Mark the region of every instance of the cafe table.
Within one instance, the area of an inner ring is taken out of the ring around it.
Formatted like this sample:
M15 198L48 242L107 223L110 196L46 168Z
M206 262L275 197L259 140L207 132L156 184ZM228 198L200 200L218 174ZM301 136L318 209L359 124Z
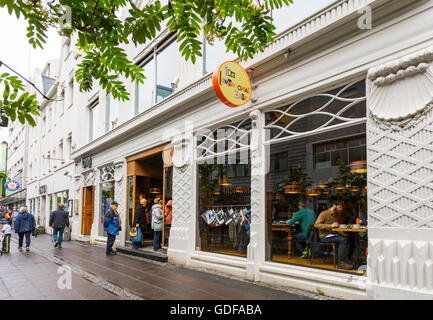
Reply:
M295 224L290 224L292 225L286 224L274 223L276 224L272 224L272 231L284 231L288 233L287 239L288 245L288 256L291 257L292 255L292 249L293 235L293 231L296 226Z
M355 249L356 247L355 253L356 259L355 264L356 262L356 267L359 267L359 244L360 240L359 235L364 233L368 232L368 229L364 227L365 228L360 228L356 229L352 228L333 228L332 231L335 232L342 232L351 233L355 235Z

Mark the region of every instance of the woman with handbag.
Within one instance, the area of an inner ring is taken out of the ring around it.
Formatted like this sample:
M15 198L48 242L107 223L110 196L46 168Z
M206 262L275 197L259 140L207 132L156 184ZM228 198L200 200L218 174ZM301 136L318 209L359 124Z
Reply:
M140 229L140 230L143 235L147 228L146 213L147 200L145 198L141 198L139 204L135 209L133 227L134 225L136 229ZM139 247L143 247L142 242L143 241L140 242L136 241L138 242L133 242L133 249L138 249Z
M161 238L162 240L162 227L163 209L162 211L163 206L163 202L164 201L159 198L155 198L154 201L154 205L153 205L151 210L152 218L152 229L154 230L154 234L153 251L157 251L162 249Z

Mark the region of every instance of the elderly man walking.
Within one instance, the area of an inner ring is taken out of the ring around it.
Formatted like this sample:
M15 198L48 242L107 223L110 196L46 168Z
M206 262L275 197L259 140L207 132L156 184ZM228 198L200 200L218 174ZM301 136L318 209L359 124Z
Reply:
M58 208L58 209L52 212L50 216L49 226L53 228L53 238L55 243L54 247L62 248L63 235L65 227L69 227L69 219L68 212L64 210L64 205L59 203Z
M22 252L23 241L25 235L26 241L26 251L30 251L31 233L35 226L35 219L33 215L28 212L28 208L24 206L25 207L21 207L20 211L15 220L15 231L19 236L19 241L18 250Z

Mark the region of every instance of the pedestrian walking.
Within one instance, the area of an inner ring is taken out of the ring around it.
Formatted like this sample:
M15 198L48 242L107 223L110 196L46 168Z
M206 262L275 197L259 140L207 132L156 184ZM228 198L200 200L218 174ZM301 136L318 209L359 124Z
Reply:
M0 221L2 245L2 249L1 252L4 253L9 253L10 251L10 242L12 231L11 227L8 223L8 221L4 218L3 217Z
M134 224L136 228L140 228L142 235L143 235L147 228L146 211L147 200L145 198L141 198L143 199L140 199L140 204L135 208L134 217L134 221L133 226ZM143 246L142 243L133 243L133 248L136 249Z
M152 228L154 231L154 235L153 250L156 251L161 250L162 246L162 242L161 244L162 238L162 227L163 209L162 211L163 205L163 200L159 198L155 198L154 201L154 205L153 205L151 210L152 216Z
M26 241L26 251L30 251L31 235L32 230L35 228L35 219L33 215L28 212L28 207L22 206L18 215L15 220L15 233L18 233L19 237L18 251L22 251L23 241L25 235Z
M120 216L117 211L119 205L116 201L112 201L110 207L105 214L104 221L104 229L107 233L107 240L106 255L114 255L118 253L114 250L113 251L113 246L115 242L116 236L119 235L119 231L121 231L121 221Z
M58 208L58 209L52 212L50 216L49 225L49 226L53 228L53 239L55 243L54 247L62 248L63 235L64 233L65 227L69 228L69 217L68 212L64 210L64 205L59 203Z

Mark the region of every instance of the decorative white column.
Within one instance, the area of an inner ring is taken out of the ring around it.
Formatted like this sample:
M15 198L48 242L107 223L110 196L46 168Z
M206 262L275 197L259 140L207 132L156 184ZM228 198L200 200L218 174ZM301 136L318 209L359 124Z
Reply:
M367 124L368 164L368 205L369 243L367 291L370 299L433 299L433 73L433 46L423 51L386 64L370 70L368 74L368 120Z
M192 144L193 138L192 133L185 136L176 137L171 143L174 147L173 156L173 206L172 223L169 242L168 255L169 262L177 264L183 265L188 263L190 253L194 251L195 235L195 215L193 202L195 198L194 185L195 187L193 172L193 148Z
M93 171L94 174L92 179L88 179L91 181L88 181L86 185L89 186L94 186L94 192L93 215L93 219L90 237L91 239L92 244L99 235L99 230L101 221L100 216L100 188L101 174L100 169L96 168Z
M70 222L72 225L72 231L71 236L72 240L74 240L81 235L81 225L82 219L81 221L82 209L82 194L81 189L84 183L83 175L79 174L81 175L76 175L74 178L74 189L73 200L77 199L79 201L74 201L73 215ZM78 208L75 208L75 207L78 202ZM80 214L76 215L76 213L77 212Z
M248 246L247 278L253 281L258 279L260 262L265 261L265 254L266 250L265 245L266 221L265 179L265 165L266 161L263 143L264 141L264 130L265 118L263 113L257 110L252 112L249 117L252 119L252 129L250 150L251 152L251 212L252 216L250 234L250 242Z

